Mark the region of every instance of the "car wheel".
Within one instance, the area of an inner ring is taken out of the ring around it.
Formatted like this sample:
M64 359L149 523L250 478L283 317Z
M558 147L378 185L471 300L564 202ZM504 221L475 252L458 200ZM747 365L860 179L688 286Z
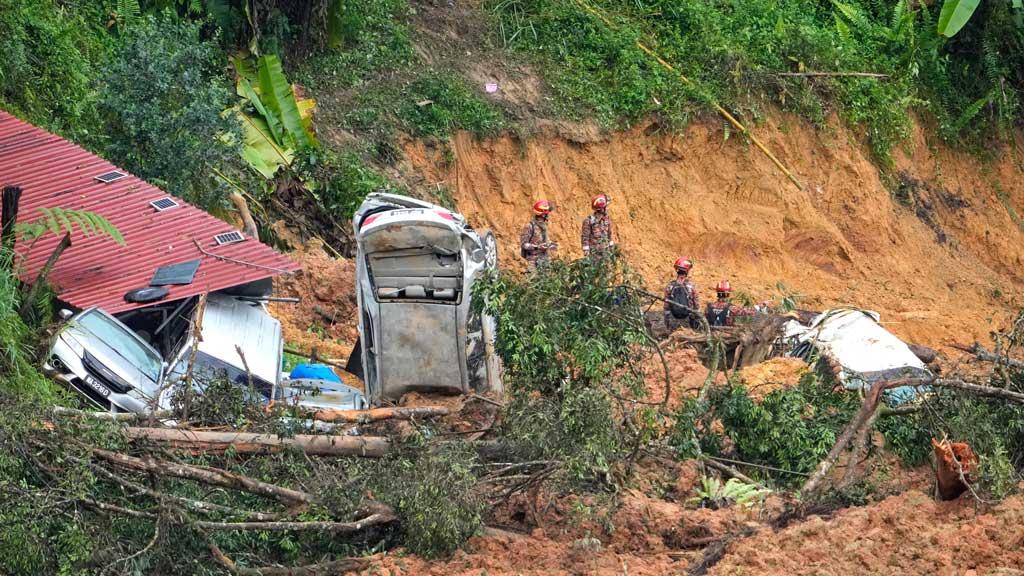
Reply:
M496 240L492 232L487 231L484 236L483 241L485 253L485 258L486 268L491 269L497 269L498 261L498 253Z

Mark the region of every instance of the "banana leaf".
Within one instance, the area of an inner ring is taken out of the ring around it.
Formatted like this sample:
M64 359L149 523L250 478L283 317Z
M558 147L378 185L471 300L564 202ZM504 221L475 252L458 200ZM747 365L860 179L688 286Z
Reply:
M309 146L315 144L315 137L311 128L311 123L304 123L299 108L293 88L288 82L283 72L280 60L276 55L268 54L260 57L257 75L260 99L269 113L276 116L281 122L284 132L283 143L288 144L293 147Z
M938 21L937 30L940 35L950 38L957 34L970 19L978 7L980 0L945 0L942 7Z
M234 111L242 127L243 143L241 155L248 164L267 179L272 179L278 170L283 166L289 166L294 159L295 153L293 149L280 146L274 138L266 121L262 118L247 114L237 107Z

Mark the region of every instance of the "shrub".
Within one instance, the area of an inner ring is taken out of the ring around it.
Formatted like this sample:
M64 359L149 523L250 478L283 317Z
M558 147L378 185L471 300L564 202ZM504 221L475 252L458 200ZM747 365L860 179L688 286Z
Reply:
M235 161L235 150L225 142L241 140L222 137L226 133L238 130L230 118L220 115L231 99L231 92L222 72L224 57L214 40L201 40L199 25L164 16L158 18L148 17L129 30L113 57L103 68L101 108L108 138L106 152L111 159L140 176L166 188L169 192L210 208L224 198L213 175L213 169Z

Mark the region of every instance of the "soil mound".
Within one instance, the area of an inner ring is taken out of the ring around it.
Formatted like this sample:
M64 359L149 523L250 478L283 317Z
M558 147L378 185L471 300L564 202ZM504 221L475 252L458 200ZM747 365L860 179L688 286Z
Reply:
M787 357L776 357L762 363L747 367L740 371L740 378L749 391L752 398L759 400L776 390L791 388L797 385L802 377L809 371L809 367L802 359Z
M355 266L351 260L331 258L323 249L319 241L311 240L290 254L291 258L302 266L302 270L292 275L274 277L275 296L300 298L300 303L271 303L270 308L273 315L281 321L286 342L307 354L315 349L321 358L346 360L357 338L357 307L354 290Z
M708 573L714 575L752 574L789 576L806 574L845 576L851 574L960 575L1020 574L1024 567L1024 498L1012 497L984 514L976 514L972 499L963 499L952 502L938 502L921 492L910 491L868 507L843 510L829 521L816 517L778 532L765 529L754 537L734 543L719 563Z

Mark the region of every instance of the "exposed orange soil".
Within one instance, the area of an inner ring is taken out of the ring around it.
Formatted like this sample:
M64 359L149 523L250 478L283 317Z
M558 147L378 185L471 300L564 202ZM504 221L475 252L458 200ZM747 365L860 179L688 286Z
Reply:
M1024 499L1018 496L1010 498L986 513L977 514L970 498L949 502L938 502L918 491L910 491L887 499L873 506L843 510L830 520L814 517L778 532L764 529L754 537L733 543L725 557L708 573L714 575L735 575L742 574L772 576L814 575L818 576L881 575L969 575L973 576L1020 574L1024 567Z
M809 367L803 360L796 358L776 357L757 365L746 367L740 371L740 378L749 391L752 398L761 399L776 390L790 388L798 384L801 377L809 371Z
M777 282L802 295L802 305L813 310L846 303L878 310L886 326L905 339L936 347L974 339L987 341L989 330L1002 325L1024 299L1024 234L1000 198L1019 215L1024 213L1024 157L1018 148L995 151L999 159L986 164L964 152L950 151L917 127L906 150L897 153L896 170L912 185L903 192L915 209L896 203L865 148L837 121L822 131L787 115L774 115L755 131L805 184L800 192L761 154L737 137L724 140L719 123L694 123L682 135L667 135L648 125L582 142L551 133L520 140L510 136L481 141L468 134L457 134L450 145L456 161L447 163L441 149L418 140L404 143L408 159L423 181L446 184L460 209L476 227L492 229L498 237L503 267L520 268L517 239L533 199L548 198L557 205L550 226L562 257L580 257L579 228L593 194L610 194L616 240L652 289L660 289L672 274L671 263L678 255L691 255L696 261L694 276L705 297L718 278L729 278L735 287L759 300L778 297Z
M299 304L281 303L271 303L270 310L281 321L285 339L288 344L306 353L316 350L320 357L346 360L356 340L358 316L354 287L355 266L351 260L331 258L322 248L318 241L312 240L290 253L290 257L302 266L302 270L292 275L275 277L274 282L275 296L300 297Z

